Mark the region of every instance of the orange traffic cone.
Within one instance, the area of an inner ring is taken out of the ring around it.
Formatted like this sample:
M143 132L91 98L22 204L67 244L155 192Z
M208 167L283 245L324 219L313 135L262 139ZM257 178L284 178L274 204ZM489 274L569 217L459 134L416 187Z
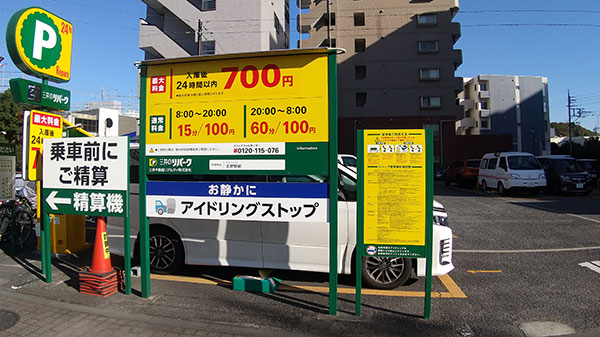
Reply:
M122 271L117 272L111 265L110 254L107 241L106 224L104 217L98 217L94 248L91 267L86 271L79 271L79 288L80 292L103 297L109 296L116 292L118 288L122 288L123 278Z
M106 225L104 217L97 217L97 224L93 254L91 267L89 269L90 272L100 274L112 271L113 269L111 265L110 254L107 237L106 230Z

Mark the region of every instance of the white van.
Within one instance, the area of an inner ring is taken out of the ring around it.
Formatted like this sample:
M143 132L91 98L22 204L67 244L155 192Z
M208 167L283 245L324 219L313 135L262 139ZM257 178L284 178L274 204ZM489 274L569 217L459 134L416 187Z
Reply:
M546 179L544 171L539 163L532 154L524 152L498 152L494 153L487 153L482 157L479 169L478 178L478 184L485 193L489 188L497 190L499 194L504 195L516 190L525 190L535 195L546 186Z
M280 269L329 272L329 222L306 223L302 222L274 222L264 221L187 219L164 217L150 217L150 268L155 273L172 273L184 264L197 265L212 265L269 269ZM348 274L352 273L356 242L356 195L357 191L356 170L338 163L339 182L338 217L338 274ZM405 283L414 272L418 276L425 276L425 259L365 257L363 261L363 278L366 284L374 288L392 289ZM452 231L448 226L446 209L439 203L434 201L433 250L432 276L445 275L454 268L452 261ZM139 190L137 175L137 161L138 149L132 145L130 198L131 206L130 216L132 257L139 252ZM123 218L108 217L107 234L111 253L123 256ZM293 182L324 182L324 177L312 176L253 176L266 182L289 182L293 187ZM232 181L251 178L252 176L205 176L204 179L221 179ZM182 176L163 175L149 178L164 180L181 180ZM168 200L167 204L153 205L164 213L169 214Z

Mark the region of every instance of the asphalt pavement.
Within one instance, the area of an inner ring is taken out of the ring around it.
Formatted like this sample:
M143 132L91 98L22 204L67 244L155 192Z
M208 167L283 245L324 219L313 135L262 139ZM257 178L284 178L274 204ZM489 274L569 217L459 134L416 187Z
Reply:
M103 336L110 333L119 336L177 336L181 335L226 336L448 336L466 337L487 336L551 336L538 332L553 330L557 333L583 337L599 336L595 290L596 274L575 263L597 259L595 251L570 252L565 255L550 253L530 255L515 253L485 253L484 250L541 249L551 246L566 247L574 241L574 233L584 233L576 238L581 246L597 246L599 225L580 217L600 221L599 213L583 207L582 199L573 198L558 202L554 197L537 200L517 196L512 198L486 197L475 192L449 188L437 197L448 209L455 235L455 270L449 274L464 291L462 296L439 279L434 277L433 291L440 296L432 298L431 320L423 320L423 297L416 296L400 297L363 295L362 316L355 317L352 277L340 277L340 287L338 315L328 315L327 275L315 273L304 279L298 274L286 275L295 281L274 294L259 294L231 290L231 277L237 273L252 274L252 270L211 267L187 267L183 276L165 278L153 274L151 297L140 297L140 278L131 278L134 292L131 296L120 292L106 298L82 294L78 290L77 272L91 263L91 250L79 252L75 255L52 255L53 283L46 283L41 274L39 253L35 252L33 240L14 256L6 243L0 245L0 336ZM423 290L423 279L415 280L395 293ZM555 260L560 260L555 278L543 277ZM569 323L566 332L560 332L560 325L539 326L546 321ZM505 212L508 218L498 221L497 211ZM113 265L118 266L123 262L113 256ZM600 195L596 194L591 196L597 205ZM466 202L477 207L463 207ZM496 268L502 273L492 273Z

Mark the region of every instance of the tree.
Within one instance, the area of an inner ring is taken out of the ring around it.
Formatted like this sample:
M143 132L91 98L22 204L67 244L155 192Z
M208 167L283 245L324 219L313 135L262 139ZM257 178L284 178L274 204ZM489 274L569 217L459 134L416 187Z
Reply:
M17 170L21 170L21 166L23 135L22 120L16 115L21 112L29 108L27 106L18 104L14 102L12 94L10 90L6 90L5 92L0 94L0 142L7 143L16 144L16 163Z
M591 131L579 125L572 125L572 132L571 137L587 136L598 136L598 134ZM569 136L568 123L556 122L551 122L551 127L555 129L556 136Z

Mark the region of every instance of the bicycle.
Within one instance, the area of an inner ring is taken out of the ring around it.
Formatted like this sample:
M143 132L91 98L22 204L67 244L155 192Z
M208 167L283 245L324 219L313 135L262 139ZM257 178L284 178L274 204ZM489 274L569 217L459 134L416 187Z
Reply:
M13 237L13 232L15 235L15 244L21 247L29 238L34 230L34 222L33 209L26 198L19 198L21 199L4 201L0 206L0 241L4 242L11 241ZM13 211L14 213L14 221L13 218Z

